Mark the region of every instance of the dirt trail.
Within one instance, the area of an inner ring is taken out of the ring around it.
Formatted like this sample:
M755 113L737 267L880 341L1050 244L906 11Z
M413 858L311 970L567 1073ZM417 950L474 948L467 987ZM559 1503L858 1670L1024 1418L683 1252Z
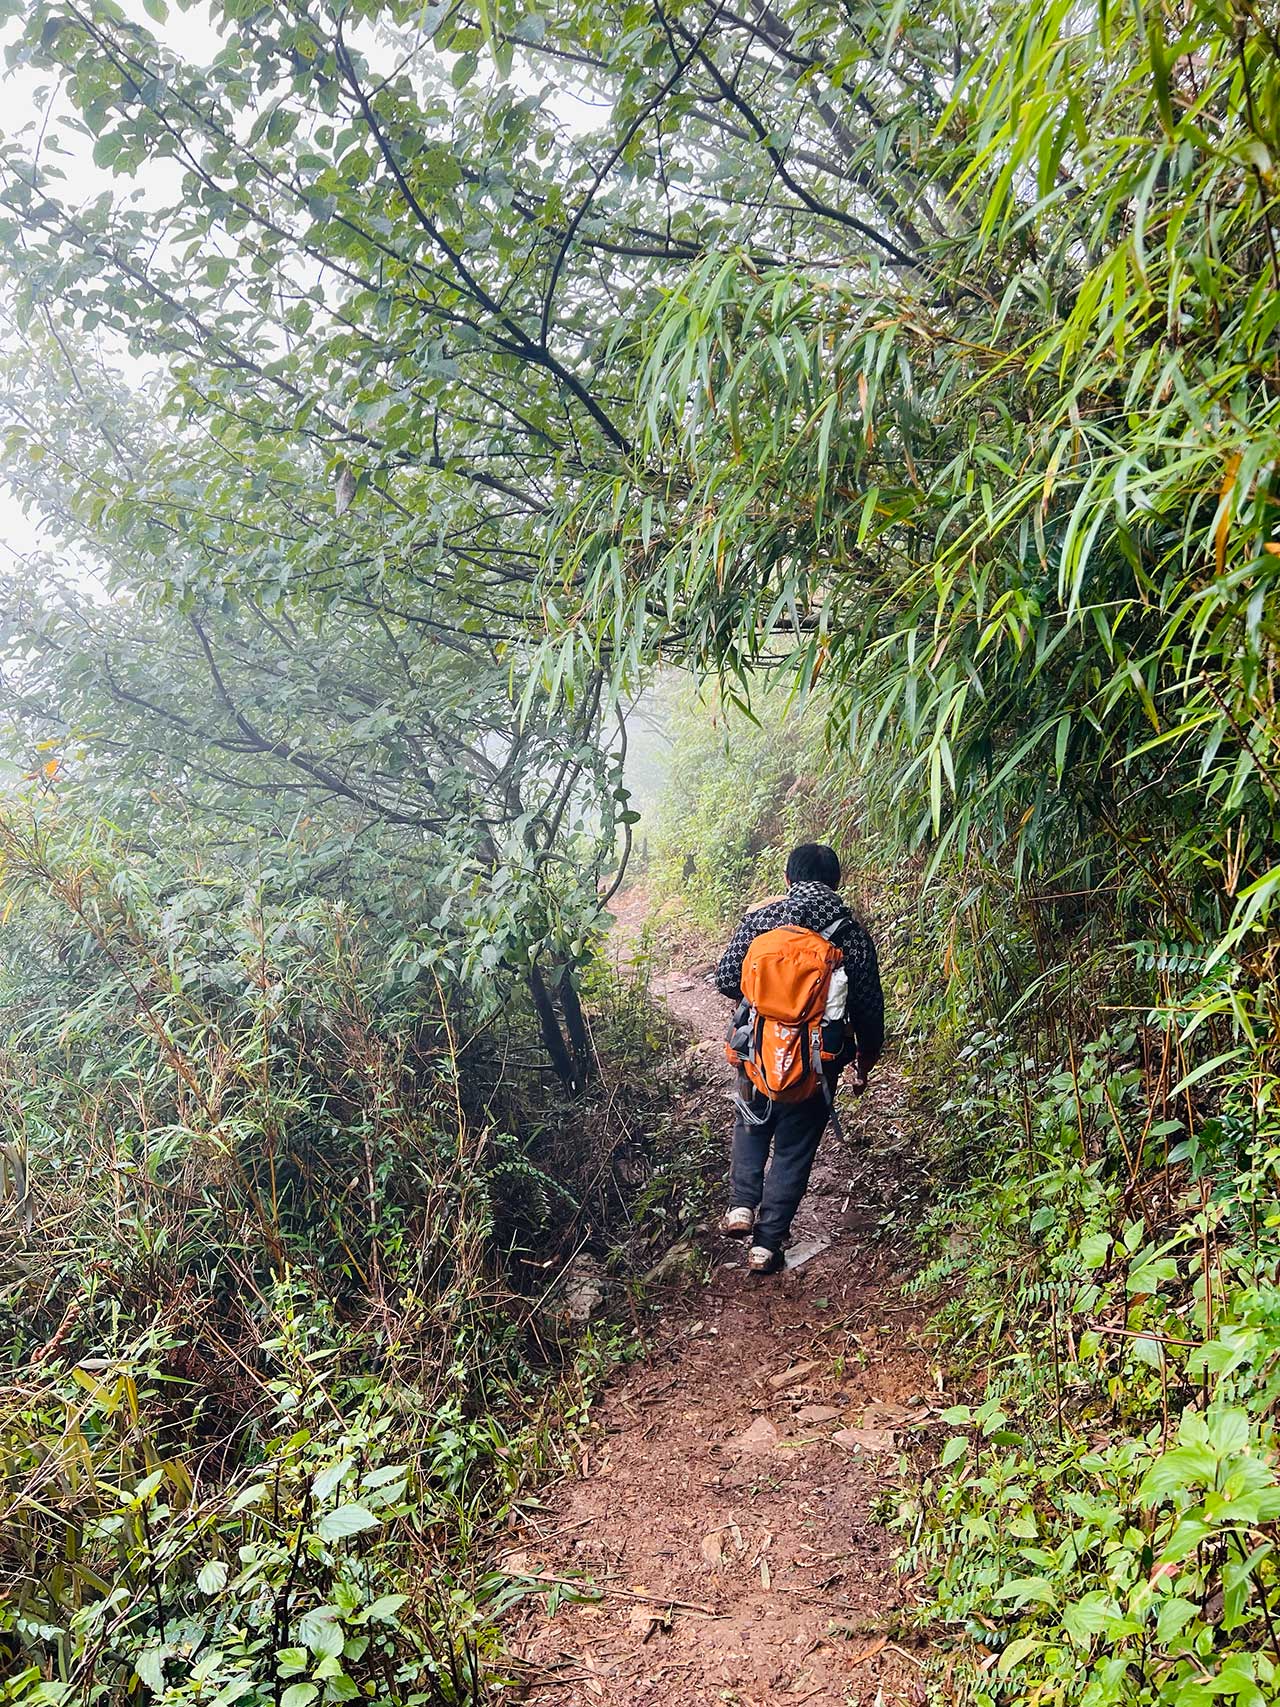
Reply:
M890 1059L879 1068L864 1099L842 1098L846 1144L825 1136L784 1274L762 1279L745 1273L743 1247L708 1234L718 1265L707 1288L677 1295L659 1322L648 1359L617 1378L594 1410L599 1429L574 1478L553 1489L503 1561L510 1572L575 1584L601 1597L528 1613L513 1635L513 1650L526 1663L527 1701L561 1706L716 1703L821 1707L924 1702L922 1660L903 1618L903 1585L892 1569L893 1538L875 1519L899 1482L898 1457L906 1429L937 1414L936 1365L919 1338L920 1311L901 1297L904 1251L895 1248L893 1228L918 1186L901 1076ZM720 1051L726 1004L707 984L705 960L675 966L654 978L658 992L697 1037L686 1057L729 1141L728 1071Z

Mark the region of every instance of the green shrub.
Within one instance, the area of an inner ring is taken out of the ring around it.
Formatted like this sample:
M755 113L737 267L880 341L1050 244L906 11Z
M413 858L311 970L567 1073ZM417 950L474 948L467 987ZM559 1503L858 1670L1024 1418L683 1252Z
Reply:
M1216 1077L1217 1055L1195 1054L1187 1028L1214 994L1202 979L1181 1011L1157 1010L1080 1042L1070 1013L1020 1011L1000 1029L971 1022L966 1043L919 1085L934 1128L935 1199L922 1235L932 1259L917 1281L922 1292L945 1291L937 1322L975 1399L943 1413L955 1432L942 1447L938 1466L903 1503L904 1568L922 1571L931 1593L922 1615L962 1639L955 1678L973 1702L1207 1703L1225 1696L1253 1705L1275 1699L1280 1590L1276 1543L1280 1504L1275 1406L1280 1393L1280 1128L1275 1111L1278 1083L1265 1072ZM1094 986L1137 993L1133 965L1093 969Z
M252 875L202 848L139 851L100 826L88 839L49 813L19 829L3 825L5 929L0 956L0 1702L268 1704L289 1707L367 1698L442 1707L481 1700L501 1674L492 1623L512 1597L537 1588L492 1572L485 1555L515 1496L571 1443L586 1384L627 1345L606 1333L581 1361L581 1329L561 1320L552 1294L558 1269L577 1248L643 1267L690 1186L653 1062L670 1040L642 981L591 963L586 980L598 1076L572 1104L545 1070L519 980L495 1009L442 972L403 977L399 927L352 893L314 895L306 869ZM628 1135L617 1106L649 1132L627 1175L610 1164ZM652 1204L650 1224L634 1227L631 1205Z

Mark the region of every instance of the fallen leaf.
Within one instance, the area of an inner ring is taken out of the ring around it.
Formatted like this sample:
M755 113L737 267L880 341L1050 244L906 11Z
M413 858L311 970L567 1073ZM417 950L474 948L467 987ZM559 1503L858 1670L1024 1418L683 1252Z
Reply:
M596 1676L592 1675L582 1679L594 1695L604 1696L604 1686ZM581 1657L583 1666L594 1675L598 1670L596 1659L590 1651L585 1651Z
M709 1533L703 1537L700 1546L701 1555L705 1563L714 1568L720 1567L723 1563L723 1549L721 1535L721 1531L717 1530Z
M771 1574L767 1560L761 1557L760 1564L760 1573L762 1588L767 1591L771 1588Z
M818 1368L817 1360L809 1360L794 1365L782 1372L769 1378L768 1385L775 1392L784 1390L796 1384Z
M825 1238L814 1238L803 1242L791 1248L787 1256L787 1270L793 1271L803 1266L814 1257L829 1248L830 1240Z
M638 1607L632 1609L628 1621L629 1632L643 1645L656 1633L666 1627L661 1617L647 1608Z
M848 1661L849 1665L854 1666L859 1665L879 1653L887 1646L888 1640L887 1636L881 1636L864 1647Z

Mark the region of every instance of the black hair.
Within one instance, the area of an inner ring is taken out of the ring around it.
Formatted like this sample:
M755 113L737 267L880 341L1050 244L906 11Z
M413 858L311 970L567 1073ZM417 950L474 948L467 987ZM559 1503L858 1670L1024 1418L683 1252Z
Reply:
M819 882L833 889L838 888L841 880L841 868L839 859L834 849L823 844L805 843L794 848L788 857L785 870L786 880L791 883Z

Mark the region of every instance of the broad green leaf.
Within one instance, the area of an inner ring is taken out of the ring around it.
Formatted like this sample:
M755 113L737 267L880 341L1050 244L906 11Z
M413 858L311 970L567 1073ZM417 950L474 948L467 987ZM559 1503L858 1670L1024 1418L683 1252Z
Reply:
M316 1524L317 1532L323 1541L333 1542L349 1537L378 1526L380 1520L362 1504L351 1502L324 1513Z
M1061 1616L1063 1627L1078 1646L1088 1647L1094 1637L1107 1630L1112 1621L1120 1617L1120 1609L1114 1598L1099 1590L1087 1593L1063 1609Z
M1206 1446L1189 1444L1173 1448L1159 1456L1145 1474L1139 1487L1138 1498L1143 1505L1152 1505L1172 1494L1198 1486L1205 1487L1212 1486L1216 1477L1218 1465L1217 1455Z

